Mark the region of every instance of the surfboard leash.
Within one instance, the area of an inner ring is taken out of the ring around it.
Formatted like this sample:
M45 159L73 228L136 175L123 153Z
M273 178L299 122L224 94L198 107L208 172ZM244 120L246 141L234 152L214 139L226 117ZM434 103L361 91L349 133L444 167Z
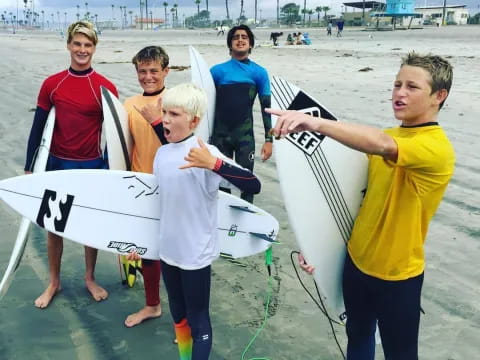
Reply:
M265 263L267 267L268 275L268 285L266 291L267 296L265 304L263 320L262 323L253 336L245 348L241 356L241 360L245 360L245 355L250 349L253 344L265 327L268 319L268 312L273 291L273 279L271 270L271 266L273 262L273 256L272 245L265 252ZM255 357L247 360L270 360L270 358L262 357Z
M300 283L303 288L320 310L327 319L329 323L334 339L341 354L343 359L347 359L335 333L334 324L344 326L344 324L332 318L328 313L326 306L323 301L319 290L317 285L315 281L313 281L318 297L319 302L307 288L301 278L292 255L301 253L295 250L290 253L291 263L292 261L292 266Z
M123 265L121 264L121 260L120 255L117 255L117 258L119 267L120 277L122 285L126 285L127 282L126 277L124 279L124 274Z

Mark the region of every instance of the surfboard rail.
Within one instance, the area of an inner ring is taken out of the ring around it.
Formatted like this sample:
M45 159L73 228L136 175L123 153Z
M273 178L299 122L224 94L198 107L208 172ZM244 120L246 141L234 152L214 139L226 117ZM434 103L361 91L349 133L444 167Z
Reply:
M17 235L11 255L6 269L2 279L0 282L0 301L7 292L17 270L21 262L28 240L30 225L30 220L25 217L22 217ZM42 135L41 141L36 153L34 164L33 173L45 172L50 151L50 146L53 135L56 114L55 107L51 107Z

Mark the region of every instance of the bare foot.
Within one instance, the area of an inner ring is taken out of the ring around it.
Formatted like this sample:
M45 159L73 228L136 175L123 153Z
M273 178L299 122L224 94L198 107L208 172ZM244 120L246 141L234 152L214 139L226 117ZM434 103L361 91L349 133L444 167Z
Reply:
M49 285L41 295L36 299L34 303L37 308L43 309L47 307L50 303L56 294L61 291L61 287L60 285L56 286L49 284Z
M91 280L86 280L86 286L88 290L91 294L95 301L100 301L105 300L108 296L108 292L103 288L98 285L95 281Z
M156 306L146 306L139 311L128 316L126 319L124 323L126 327L132 327L137 325L148 319L160 317L162 313L160 304Z

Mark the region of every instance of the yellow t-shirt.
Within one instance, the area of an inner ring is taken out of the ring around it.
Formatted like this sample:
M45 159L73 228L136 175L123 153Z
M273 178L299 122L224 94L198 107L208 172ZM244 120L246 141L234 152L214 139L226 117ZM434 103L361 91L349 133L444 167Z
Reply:
M404 280L421 274L424 269L424 245L429 223L439 204L454 170L455 156L454 149L441 127L437 125L409 128L400 127L384 131L393 137L398 146L398 158L396 163L386 160L380 156L373 155L369 156L368 186L366 195L353 229L351 238L348 244L348 251L355 265L364 273L385 280Z
M147 104L153 104L157 102L159 98L164 92L164 91L157 95L151 96L136 95L127 99L124 104L124 106L128 114L129 128L133 139L132 156L132 171L148 173L153 173L153 162L157 150L161 145L161 143L151 124L133 107L135 106L140 109Z

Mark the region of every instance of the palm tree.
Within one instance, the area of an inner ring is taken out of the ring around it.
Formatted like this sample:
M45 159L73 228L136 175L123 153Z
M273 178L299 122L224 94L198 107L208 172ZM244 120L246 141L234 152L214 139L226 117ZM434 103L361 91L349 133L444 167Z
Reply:
M323 10L324 9L320 6L317 6L315 9L316 14L317 12L317 21L319 25L320 23L320 14Z
M147 20L147 31L148 29L148 0L145 0L145 13Z
M114 20L114 4L111 5L112 9L112 20Z
M325 23L329 22L327 20L327 12L331 9L327 6L323 7L322 8L323 12L324 10L324 15Z
M226 16L228 21L230 19L229 16L228 0L225 0L226 12Z
M171 14L171 25L172 29L174 27L175 19L175 9L173 6L170 10Z
M130 16L130 27L132 27L133 23L132 17L133 11L131 10L128 12Z
M88 6L88 2L85 2L85 10L86 8L85 12L86 11L85 15L85 19L88 20L89 18Z
M240 0L240 13L239 20L240 22L242 18L243 20L244 10L244 0Z
M140 1L139 5L140 11L140 17L139 22L140 20L140 27L142 31L143 29L143 8L144 2L141 0Z
M199 6L201 2L201 0L196 0L194 1L197 6L197 16L198 16L200 11L199 10Z
M279 19L280 9L279 4L279 0L277 0L277 7L276 11L277 9L277 15L276 13L277 17L277 24L278 26L280 21Z
M167 8L169 4L167 3L169 2L163 2L165 17L164 16L165 25L166 27L167 21Z
M304 0L304 6L302 11L303 15L303 26L305 26L305 18L307 9L306 8L306 0Z
M25 9L24 9L23 13L24 11L24 23L23 23L25 27L27 15L27 6L28 0L23 0Z
M311 25L311 17L314 12L314 11L310 9L311 10L307 10L307 14L309 15L308 23L310 27Z
M174 4L173 7L175 9L175 13L176 25L178 25L178 4Z

